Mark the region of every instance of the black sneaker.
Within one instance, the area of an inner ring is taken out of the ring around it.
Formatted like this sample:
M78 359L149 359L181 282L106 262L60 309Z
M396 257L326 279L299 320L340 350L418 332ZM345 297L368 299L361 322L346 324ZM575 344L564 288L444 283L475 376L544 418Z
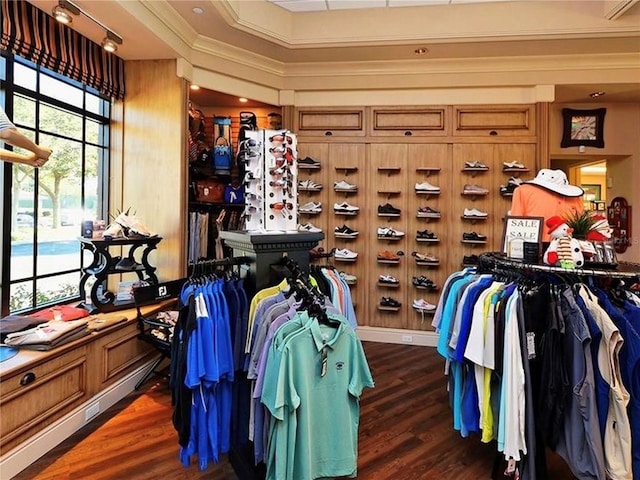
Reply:
M389 307L398 308L402 305L401 304L400 302L390 297L382 297L380 303L380 305L384 307Z
M417 238L420 239L430 239L434 240L438 239L437 235L435 233L428 230L425 230L421 231L417 231Z
M468 256L464 256L463 259L463 264L466 265L477 265L478 263L478 256L476 255L470 255Z
M115 269L121 271L132 271L141 270L144 268L143 265L127 257L123 258L116 264Z
M412 284L417 287L418 287L432 291L437 289L437 287L434 282L430 279L424 276L421 276L417 277L413 277L412 280Z
M378 208L378 215L395 216L399 216L401 212L401 210L397 208L392 206L389 202L384 205L379 205Z
M441 214L441 212L428 206L424 206L426 207L421 207L417 209L417 216L423 218L440 218Z
M321 165L320 162L310 157L306 157L298 160L298 164L300 164L308 166L318 167Z
M486 241L487 239L486 235L479 234L476 232L464 232L463 235L463 240L472 241Z
M337 237L344 238L355 238L359 233L359 231L355 230L352 229L345 224L339 227L335 227L334 231L334 235Z

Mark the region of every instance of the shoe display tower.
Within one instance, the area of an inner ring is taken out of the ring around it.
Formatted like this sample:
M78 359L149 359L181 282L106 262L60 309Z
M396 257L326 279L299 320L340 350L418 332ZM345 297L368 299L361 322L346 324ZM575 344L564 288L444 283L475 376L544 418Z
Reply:
M118 301L116 294L104 288L109 275L118 274L135 273L140 281L144 281L150 284L158 284L158 279L155 273L156 268L149 264L149 255L157 246L163 237L153 237L132 239L122 238L112 240L79 238L81 249L92 253L92 262L84 269L80 282L80 293L85 299L89 293L91 300L91 305L83 304L82 306L90 311L90 313L107 312L133 307L133 300L123 301ZM129 250L126 256L126 262L122 262L122 257L111 255L110 247L122 247L129 246ZM90 292L86 292L87 281L92 278L96 279L91 287ZM126 267L121 267L118 263L126 263ZM103 288L102 293L98 295L101 285ZM137 256L141 248L141 253L138 261Z

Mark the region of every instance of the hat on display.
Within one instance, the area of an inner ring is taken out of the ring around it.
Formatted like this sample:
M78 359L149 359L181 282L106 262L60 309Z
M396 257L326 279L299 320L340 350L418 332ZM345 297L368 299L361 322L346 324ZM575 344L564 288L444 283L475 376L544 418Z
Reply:
M566 220L559 216L552 216L546 220L547 231L551 234L554 231L559 227L564 224L566 224Z
M583 195L584 191L581 187L572 185L569 184L566 174L561 170L541 169L533 180L528 181L523 183L533 184L567 197L579 197Z

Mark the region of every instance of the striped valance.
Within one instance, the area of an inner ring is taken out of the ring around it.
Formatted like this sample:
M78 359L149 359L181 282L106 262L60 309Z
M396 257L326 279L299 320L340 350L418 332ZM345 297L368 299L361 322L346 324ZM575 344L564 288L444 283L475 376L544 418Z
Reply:
M57 22L54 18L25 1L0 0L1 4L2 30L0 44L2 48L42 66L94 88L106 95L122 100L125 94L124 61L112 53L104 51L101 46L81 35L72 29Z

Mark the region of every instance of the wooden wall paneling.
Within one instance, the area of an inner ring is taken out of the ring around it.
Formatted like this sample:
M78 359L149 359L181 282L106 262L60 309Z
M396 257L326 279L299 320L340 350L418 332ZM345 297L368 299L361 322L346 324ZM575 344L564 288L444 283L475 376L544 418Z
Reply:
M454 123L453 130L453 136L482 137L533 137L536 133L536 110L534 105L481 105L461 106L453 106Z
M359 324L366 325L370 316L368 295L369 275L367 261L370 256L368 236L370 228L367 219L371 203L367 196L367 187L366 174L368 166L366 147L365 143L333 143L328 145L328 157L326 190L328 195L326 213L328 226L326 232L328 248L348 249L359 254L355 262L333 261L337 269L356 276L358 281L351 287L352 299L356 307L356 314ZM335 215L333 206L344 202L361 208L356 216ZM360 233L355 239L335 238L335 228L346 225ZM334 183L344 181L358 186L357 192L352 193L338 192L334 191Z
M411 233L407 231L407 219L412 214L408 210L408 192L407 185L411 174L408 171L408 144L388 143L390 144L370 144L370 164L368 168L368 189L367 200L370 205L368 217L367 241L373 246L367 262L371 267L371 273L368 277L370 289L375 294L369 296L368 305L372 310L370 326L375 326L395 328L407 328L407 314L411 307L407 302L410 288L407 278L407 265L410 260L408 252ZM379 240L377 234L378 227L390 227L406 234L398 240ZM377 259L378 254L385 251L395 253L402 252L399 264L389 264L379 263ZM400 217L383 217L378 215L378 207L388 203L401 210ZM398 311L381 310L379 304L383 296L392 298L402 303ZM400 281L399 287L395 288L377 286L379 275L391 275Z
M450 260L450 266L459 268L462 263L464 256L478 255L489 248L492 229L491 225L495 220L495 213L492 208L492 197L498 194L498 186L493 178L496 174L496 167L493 157L493 144L453 144L452 174L453 178L451 208L455 216L455 222L451 222L451 250L454 255ZM464 209L475 209L488 213L487 220L476 220L472 221L462 219ZM463 234L473 232L487 236L487 244L462 243ZM463 195L464 185L475 185L489 190L488 195ZM479 161L489 167L489 171L465 171L465 162L474 162Z
M406 278L407 286L407 327L412 330L434 330L431 326L432 314L420 314L411 307L414 300L421 298L435 305L438 301L439 291L430 292L414 287L411 281L415 277L424 276L432 280L439 288L451 272L447 267L449 260L450 235L448 225L456 218L451 210L452 180L453 176L450 156L451 146L445 143L437 144L408 144L407 179L405 189L408 205L405 225L407 230L407 274ZM415 184L425 182L440 187L440 195L419 194L415 192ZM439 265L417 265L413 252L432 255L440 259ZM441 240L436 243L416 241L416 232L426 230L434 231ZM417 218L418 208L428 206L440 212L441 218Z
M187 164L186 151L187 125L187 94L186 81L175 76L175 60L127 61L126 89L127 94L124 104L124 137L123 150L124 172L122 180L122 205L110 205L112 215L120 208L132 208L146 227L164 237L156 251L152 252L150 263L157 267L157 275L161 281L184 277L186 273L187 217Z

